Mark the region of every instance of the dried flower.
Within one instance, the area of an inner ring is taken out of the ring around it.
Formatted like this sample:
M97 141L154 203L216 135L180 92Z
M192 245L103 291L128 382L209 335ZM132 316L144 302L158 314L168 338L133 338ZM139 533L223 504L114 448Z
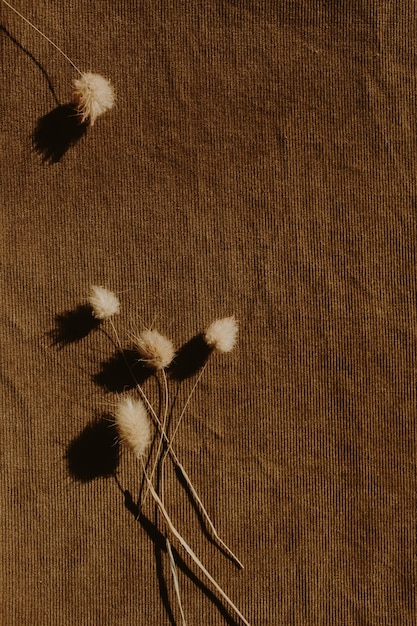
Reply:
M147 367L158 370L166 368L170 364L173 359L175 354L175 350L171 341L156 330L146 330L138 335L131 335L136 349Z
M204 339L207 345L222 353L229 352L235 347L237 339L238 328L238 324L234 316L216 320L210 324L204 333Z
M89 72L82 74L80 78L73 80L73 91L72 95L74 102L76 108L81 117L81 122L89 121L92 126L98 116L113 108L115 101L115 95L114 90L109 81L100 75Z
M93 285L91 288L91 294L88 301L93 310L93 314L96 319L103 320L109 318L114 315L119 313L120 309L120 303L116 295L109 290L101 286Z
M138 458L143 456L151 441L151 429L146 408L142 400L127 395L120 398L116 407L113 413L115 419L115 423L121 440L131 449Z

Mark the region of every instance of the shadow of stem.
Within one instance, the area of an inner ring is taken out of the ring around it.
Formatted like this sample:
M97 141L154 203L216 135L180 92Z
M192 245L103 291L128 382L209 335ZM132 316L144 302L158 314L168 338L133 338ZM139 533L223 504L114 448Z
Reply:
M45 69L32 53L22 46L14 36L2 25L0 25L0 30L5 33L14 44L29 57L42 73L47 83L53 97L57 106L61 104L60 103L57 97L51 80L48 74Z
M140 512L129 491L123 489L117 479L116 481L123 494L125 507L135 518L153 542L155 547L155 553L157 561L157 572L161 595L164 606L171 623L175 625L172 609L169 601L168 590L162 566L162 556L167 553L166 542L166 536L157 528L157 522L153 523L150 519ZM193 571L187 564L173 545L172 550L175 562L179 570L183 572L204 595L214 604L225 621L230 626L239 626L239 622L234 620L219 598L215 594Z

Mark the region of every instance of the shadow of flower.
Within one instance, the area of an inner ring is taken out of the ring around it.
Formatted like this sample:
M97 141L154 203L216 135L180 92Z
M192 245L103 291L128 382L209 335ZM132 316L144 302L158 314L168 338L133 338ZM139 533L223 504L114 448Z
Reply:
M198 334L181 347L177 353L169 369L169 375L173 380L182 381L196 374L205 364L213 350L205 342L202 334Z
M119 445L117 437L117 432L114 423L109 416L103 416L99 419L91 422L85 427L81 433L72 440L68 446L65 457L69 474L75 479L81 482L85 483L100 477L111 477L115 472L119 463Z
M123 353L117 352L107 360L101 363L101 369L93 378L94 382L108 391L120 393L135 388L137 384L141 384L153 374L152 370L145 368L140 360L136 351L132 349L128 350L124 350Z
M60 105L38 120L37 125L33 133L32 140L34 148L39 154L43 155L44 162L55 163L59 162L68 150L80 140L87 133L88 123L81 123L80 118L73 104Z
M87 336L90 332L99 326L100 321L93 316L91 307L88 305L79 305L76 309L65 312L56 316L55 320L56 326L50 333L54 345L58 345L62 347L66 345L80 340Z

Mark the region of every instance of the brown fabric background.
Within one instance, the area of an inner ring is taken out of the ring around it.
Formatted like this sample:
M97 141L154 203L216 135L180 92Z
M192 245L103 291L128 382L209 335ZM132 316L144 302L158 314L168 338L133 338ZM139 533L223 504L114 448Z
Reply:
M119 293L123 310L116 322L125 346L129 330L153 323L180 347L217 316L235 314L241 323L238 348L228 356L213 355L183 424L176 448L223 537L246 564L241 572L205 538L196 514L173 472L169 472L167 503L175 523L253 626L330 624L366 626L417 624L416 589L416 165L416 2L317 0L142 0L98 1L15 0L18 9L63 49L81 69L102 73L114 82L118 104L53 164L32 148L32 135L41 118L71 99L72 67L48 44L2 4L1 177L1 510L1 624L6 626L159 625L180 623L166 556L159 549L158 536L125 508L122 493L113 477L79 481L69 472L68 449L90 424L104 416L115 394L103 388L102 366L115 352L105 333L95 331L74 342L63 341L62 330L85 299L90 283L103 284ZM236 619L185 556L179 577L188 625L238 624ZM117 473L122 487L137 495L141 476L130 454L123 451ZM191 378L180 385L179 405L194 382ZM38 140L46 150L51 141L42 130ZM149 380L145 386L154 399L157 389Z

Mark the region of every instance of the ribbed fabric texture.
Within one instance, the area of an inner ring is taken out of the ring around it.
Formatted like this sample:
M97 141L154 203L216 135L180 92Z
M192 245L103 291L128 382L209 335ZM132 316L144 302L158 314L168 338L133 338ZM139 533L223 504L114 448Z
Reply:
M107 322L94 325L85 306L91 284L103 285L118 294L122 311L113 319L129 362L140 378L129 334L154 326L182 349L184 369L168 377L173 427L197 375L184 366L202 357L200 333L216 318L234 315L239 322L238 345L230 354L212 354L180 427L174 447L222 537L246 566L239 571L211 539L170 461L166 465L165 504L177 528L252 626L402 626L416 624L416 207L416 14L413 2L296 0L242 0L63 2L18 0L16 8L65 51L77 66L112 80L118 104L85 132L71 118L71 80L78 77L66 59L1 3L1 104L1 382L0 459L1 507L0 624L7 626L117 626L181 624L164 541L165 524L148 499L143 518L137 521L124 489L137 499L143 475L131 452L114 445L116 434L109 417L117 395L133 384ZM241 624L233 612L172 537L187 625ZM143 387L157 407L160 393L153 378L143 379Z

